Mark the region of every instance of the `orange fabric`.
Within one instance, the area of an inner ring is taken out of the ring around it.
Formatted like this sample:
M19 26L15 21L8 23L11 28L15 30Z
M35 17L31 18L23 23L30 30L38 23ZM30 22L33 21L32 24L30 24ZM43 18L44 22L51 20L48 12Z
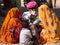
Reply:
M44 28L44 30L43 28L40 34L42 34L39 36L42 36L43 40L43 42L42 40L41 42L41 37L40 39L41 43L42 42L44 43L45 41L50 43L54 43L59 41L60 37L60 33L59 35L60 31L60 25L59 27L60 23L59 25L59 20L56 15L47 5L44 4L42 5L38 8L39 19L40 17L41 22L41 26L45 27Z
M19 14L19 9L15 7L15 8L10 9L9 12L8 12L6 17L1 28L1 31L2 35L0 40L2 40L0 42L4 43L12 43L16 40L13 40L11 36L9 35L11 35L10 32L11 29L20 25L21 26L22 26L20 20L19 21L19 16L21 16L21 14ZM5 41L6 42L4 42L4 41Z

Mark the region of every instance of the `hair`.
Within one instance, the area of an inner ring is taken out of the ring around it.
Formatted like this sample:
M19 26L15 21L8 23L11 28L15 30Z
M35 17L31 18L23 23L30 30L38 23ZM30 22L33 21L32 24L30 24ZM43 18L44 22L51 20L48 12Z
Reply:
M32 20L35 21L36 16L32 15L30 17L30 22L32 22Z
M29 28L29 24L28 20L23 20L22 23L23 28Z

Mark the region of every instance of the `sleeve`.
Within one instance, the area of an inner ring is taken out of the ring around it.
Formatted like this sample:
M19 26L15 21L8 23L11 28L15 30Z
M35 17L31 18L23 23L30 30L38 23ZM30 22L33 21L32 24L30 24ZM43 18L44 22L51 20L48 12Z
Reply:
M40 19L38 18L35 20L38 22L40 22Z
M25 11L22 15L22 17L25 16Z
M22 16L22 18L30 19L28 17L28 15L25 11Z

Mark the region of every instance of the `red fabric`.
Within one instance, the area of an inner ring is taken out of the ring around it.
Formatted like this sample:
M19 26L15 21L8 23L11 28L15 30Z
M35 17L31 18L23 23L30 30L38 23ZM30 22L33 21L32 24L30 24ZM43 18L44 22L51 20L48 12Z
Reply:
M20 33L20 32L22 29L22 25L19 25L19 26L15 28L14 33L14 37L17 42L19 41Z

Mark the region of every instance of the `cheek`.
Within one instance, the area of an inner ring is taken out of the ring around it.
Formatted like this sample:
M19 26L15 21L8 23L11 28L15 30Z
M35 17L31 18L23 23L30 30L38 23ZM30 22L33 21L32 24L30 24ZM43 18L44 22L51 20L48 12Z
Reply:
M34 12L33 12L34 14L36 13Z
M34 15L35 13L33 10L31 14Z
M31 11L34 13L35 13L35 11Z

